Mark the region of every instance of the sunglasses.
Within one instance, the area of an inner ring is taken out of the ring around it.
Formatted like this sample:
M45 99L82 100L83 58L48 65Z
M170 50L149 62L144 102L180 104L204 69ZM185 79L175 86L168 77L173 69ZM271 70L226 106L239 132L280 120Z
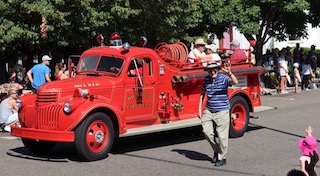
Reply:
M216 73L219 71L216 69L209 69L207 71L210 73L214 73L212 72Z

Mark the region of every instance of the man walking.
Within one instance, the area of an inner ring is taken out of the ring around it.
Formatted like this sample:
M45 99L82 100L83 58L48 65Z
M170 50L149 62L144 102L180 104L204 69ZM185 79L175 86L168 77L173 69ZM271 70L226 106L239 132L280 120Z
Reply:
M230 121L229 113L230 105L228 97L228 89L229 85L233 85L238 83L237 79L232 73L230 69L230 64L225 65L223 69L218 64L212 63L207 66L206 69L209 75L205 77L203 85L201 94L199 100L198 112L198 116L201 120L202 125L204 134L214 151L213 161L215 164L215 166L221 166L226 165L226 157L228 146L229 129ZM207 103L204 113L202 108L203 100L206 95L208 99ZM223 70L226 74L220 71Z
M30 81L32 86L34 89L34 93L36 92L41 85L47 82L51 82L50 75L49 77L50 72L50 68L47 66L49 65L51 60L53 59L48 56L49 55L44 55L42 58L42 63L36 65L31 68L27 73L27 75Z

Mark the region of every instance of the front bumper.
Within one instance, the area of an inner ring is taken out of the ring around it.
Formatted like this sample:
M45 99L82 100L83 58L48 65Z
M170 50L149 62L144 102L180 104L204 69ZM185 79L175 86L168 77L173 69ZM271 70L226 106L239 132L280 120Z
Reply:
M11 126L11 135L18 137L30 139L41 140L47 141L62 142L74 142L75 136L73 131L59 131L45 130L41 130L32 128L28 128L20 127L16 125L12 125L14 126Z

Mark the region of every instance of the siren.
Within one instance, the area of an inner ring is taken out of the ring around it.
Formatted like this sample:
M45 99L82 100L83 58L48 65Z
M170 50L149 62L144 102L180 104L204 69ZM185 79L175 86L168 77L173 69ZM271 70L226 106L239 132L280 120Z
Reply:
M111 35L111 37L110 42L111 46L121 46L122 44L122 40L120 34L116 32L113 32Z
M140 38L140 45L143 47L145 47L147 43L147 38L143 36L141 37Z
M129 50L130 46L131 47L129 43L127 42L125 43L124 43L122 47L123 47L124 50Z
M97 41L101 46L105 45L102 43L104 42L104 38L102 34L101 34L97 37Z

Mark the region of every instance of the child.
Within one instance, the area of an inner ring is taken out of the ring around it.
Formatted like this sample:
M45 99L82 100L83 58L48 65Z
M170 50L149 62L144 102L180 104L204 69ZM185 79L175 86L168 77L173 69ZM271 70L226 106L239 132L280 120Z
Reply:
M307 175L305 176L314 175L315 171L315 168L314 168L310 171L309 169L307 172L306 168L306 164L310 164L311 166L311 160L310 155L313 155L315 151L316 156L317 155L318 155L317 145L317 141L315 137L312 136L312 133L313 129L310 125L306 130L307 135L305 138L298 141L298 146L300 149L302 156L300 157L300 161L301 171L302 171ZM314 163L313 163L314 165L316 164Z
M295 63L293 64L294 68L294 77L295 89L295 93L299 93L298 91L298 87L300 81L301 83L301 79L300 75L298 67L299 69L299 63Z

